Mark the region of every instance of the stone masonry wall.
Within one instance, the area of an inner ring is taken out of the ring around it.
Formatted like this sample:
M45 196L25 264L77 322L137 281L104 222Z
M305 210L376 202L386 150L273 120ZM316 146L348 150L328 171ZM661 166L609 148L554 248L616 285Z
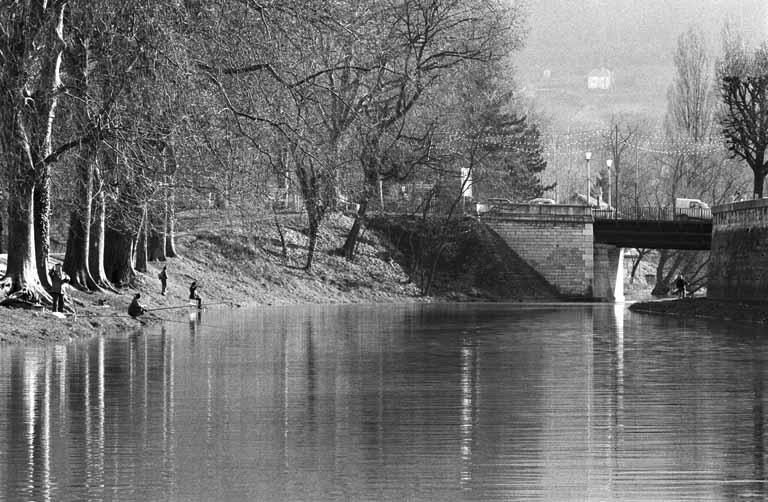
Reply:
M768 302L768 198L722 205L713 209L713 232L709 273L708 296L712 298Z
M593 278L594 270L592 214L589 208L580 206L509 205L492 211L483 215L482 220L505 240L509 247L533 267L564 296L589 298L593 297Z

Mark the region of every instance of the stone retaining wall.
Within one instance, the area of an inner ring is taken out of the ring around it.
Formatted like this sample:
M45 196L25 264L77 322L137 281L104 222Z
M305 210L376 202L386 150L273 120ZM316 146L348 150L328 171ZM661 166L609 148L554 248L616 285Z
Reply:
M740 300L768 302L768 199L762 199L728 204L713 208L713 229L711 255L709 270L708 296L717 299Z

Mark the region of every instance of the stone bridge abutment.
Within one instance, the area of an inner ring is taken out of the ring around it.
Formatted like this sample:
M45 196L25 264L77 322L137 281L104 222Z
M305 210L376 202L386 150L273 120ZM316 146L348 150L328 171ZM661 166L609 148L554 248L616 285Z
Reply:
M503 238L507 245L534 268L565 297L576 299L597 299L607 301L623 301L623 250L615 246L594 243L592 210L585 206L511 204L496 208L482 217L482 221Z

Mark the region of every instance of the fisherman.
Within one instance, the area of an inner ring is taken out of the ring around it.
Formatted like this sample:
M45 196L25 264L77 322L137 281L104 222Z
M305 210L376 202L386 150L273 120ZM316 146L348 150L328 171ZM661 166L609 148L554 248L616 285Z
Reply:
M683 275L679 274L675 281L676 292L679 298L684 298L686 294L686 288L687 284L685 279Z
M192 300L196 300L197 302L197 308L199 309L203 308L201 306L202 298L198 295L197 290L198 286L197 282L193 280L189 288L189 299Z
M63 312L64 308L64 301L65 283L70 281L67 274L63 272L61 264L57 263L49 272L49 277L50 275L52 285L51 294L53 301L53 308L54 312Z
M167 287L167 278L168 278L167 274L166 265L164 265L161 271L158 275L159 280L160 278L161 284L161 295L166 295Z
M146 311L145 307L138 302L141 296L140 293L136 293L133 298L133 299L128 308L128 313L131 317L135 318L145 313Z

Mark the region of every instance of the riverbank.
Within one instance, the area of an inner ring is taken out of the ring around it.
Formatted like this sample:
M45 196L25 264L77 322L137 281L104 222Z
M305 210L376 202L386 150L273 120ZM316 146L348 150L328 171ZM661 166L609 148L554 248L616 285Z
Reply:
M235 308L247 305L382 303L428 301L557 301L556 292L494 235L470 219L456 221L448 232L437 233L418 218L374 218L361 236L354 262L349 262L337 254L352 223L351 217L338 214L331 215L322 226L311 270L303 271L307 250L306 224L300 214L233 219L223 212L185 212L180 215L176 242L179 256L163 262L152 262L145 273L138 273L132 285L117 292L87 293L70 289L68 303L75 308L65 319L58 318L47 308L24 309L0 308L0 343L56 343L89 336L133 332L147 324L182 321L188 313L188 286L193 279L200 284L199 292L206 304L218 304L217 308ZM637 312L743 321L753 323L768 323L768 308L763 305L718 302L704 298L634 303L630 308ZM135 292L140 292L144 306L156 310L137 320L127 316L127 307ZM157 275L163 265L168 265L168 295L161 295ZM433 274L428 297L424 293L425 270ZM0 255L0 273L5 269L4 255ZM55 261L61 261L62 255L53 255Z
M150 262L146 273L138 273L133 284L114 293L109 291L88 293L69 288L67 305L74 308L65 319L58 318L47 308L18 309L0 307L0 343L23 343L32 344L67 341L77 338L135 331L147 324L182 320L188 311L188 286L195 279L200 286L199 293L205 304L227 304L234 308L250 304L277 305L312 303L357 303L425 301L402 268L392 260L383 243L373 234L366 234L358 246L358 258L351 263L334 254L333 250L341 245L345 233L351 223L350 218L340 215L331 216L321 230L312 269L308 272L302 269L306 256L307 240L302 219L299 215L281 217L279 230L273 219L233 224L220 213L187 213L180 218L176 243L179 256L163 262ZM127 307L136 291L141 293L141 301L148 309L162 309L133 320L127 314ZM163 265L167 265L168 289L166 296L160 295L160 282L157 276ZM0 263L0 273L5 269L4 256ZM53 255L54 262L62 260L62 255Z
M659 315L669 315L690 318L698 318L729 321L734 321L752 324L768 324L768 304L764 303L730 302L704 298L687 298L689 299L639 302L633 304L629 307L631 311Z

